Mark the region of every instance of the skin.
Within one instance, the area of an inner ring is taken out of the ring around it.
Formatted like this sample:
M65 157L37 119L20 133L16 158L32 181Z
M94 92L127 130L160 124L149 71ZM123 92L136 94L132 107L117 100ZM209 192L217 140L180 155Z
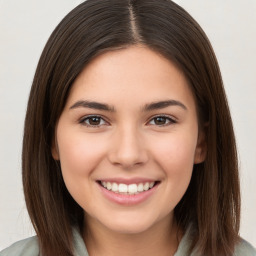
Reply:
M195 100L183 74L174 64L157 53L142 45L136 45L129 48L107 52L95 58L80 74L73 84L65 107L56 128L56 140L52 150L53 157L60 161L64 180L68 190L75 200L85 211L86 231L83 235L90 255L158 255L160 250L162 255L172 255L177 250L178 244L177 234L182 234L177 229L173 213L175 207L181 199L189 184L194 164L204 161L205 151L204 133L199 131ZM144 201L135 205L121 205L111 201L102 194L97 181L113 178L139 178L155 180L160 182L152 195ZM110 110L102 110L76 102L91 101L109 105ZM177 102L168 106L156 108L147 108L152 103L170 100ZM93 120L90 115L98 117Z

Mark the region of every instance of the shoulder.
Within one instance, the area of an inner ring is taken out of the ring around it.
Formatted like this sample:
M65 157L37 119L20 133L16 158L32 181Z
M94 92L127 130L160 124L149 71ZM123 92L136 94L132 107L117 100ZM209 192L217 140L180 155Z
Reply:
M256 249L250 244L246 241L242 239L241 239L239 243L237 245L235 249L235 253L234 256L256 256Z
M191 240L194 234L194 229L193 225L190 225L187 229L183 237L180 242L178 249L175 255L173 256L182 256L187 255L196 256L200 256L195 248L192 252L193 253L189 253L189 250L192 240ZM233 256L256 256L256 249L249 243L243 239L242 240L242 237L236 245L235 250Z
M9 247L0 252L0 256L37 256L39 255L39 251L38 240L36 236L29 238L17 242L13 244Z

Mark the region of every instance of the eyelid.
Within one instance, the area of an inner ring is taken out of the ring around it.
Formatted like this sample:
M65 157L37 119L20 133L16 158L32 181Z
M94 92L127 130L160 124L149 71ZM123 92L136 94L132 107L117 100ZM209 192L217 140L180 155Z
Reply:
M83 116L83 117L79 119L79 124L83 125L90 128L97 128L102 126L109 125L109 123L106 119L106 118L100 115L96 114L91 114L89 115ZM99 118L104 121L104 124L94 125L86 124L85 121L90 118L94 118L93 117Z
M80 124L90 128L96 128L108 125L110 125L109 121L103 116L98 114L89 114L91 115L86 115L79 119L78 122ZM174 117L170 115L164 114L158 114L151 117L150 118L146 123L146 125L152 125L160 127L166 126L170 125L175 124L177 123L177 119ZM85 121L90 118L94 118L93 117L99 118L104 121L104 124L94 125L87 124ZM162 117L167 119L169 122L165 124L161 125L154 124L150 124L150 122L154 120L155 118L159 118L157 117Z
M158 117L163 117L169 120L170 121L166 124L160 125L154 124L156 126L161 127L170 125L175 124L177 123L177 119L170 115L164 114L158 114L154 116L152 116L146 124L149 124L150 125L149 123L153 120ZM151 126L152 125L153 125L152 123Z

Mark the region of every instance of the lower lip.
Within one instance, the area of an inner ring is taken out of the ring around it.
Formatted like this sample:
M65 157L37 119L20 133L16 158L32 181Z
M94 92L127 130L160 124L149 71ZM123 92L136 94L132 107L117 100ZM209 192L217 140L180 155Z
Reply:
M111 201L118 204L123 205L133 205L141 203L145 201L155 193L159 184L157 184L152 188L146 191L142 192L138 194L134 194L130 195L126 194L121 194L110 191L98 184L99 187L104 196Z

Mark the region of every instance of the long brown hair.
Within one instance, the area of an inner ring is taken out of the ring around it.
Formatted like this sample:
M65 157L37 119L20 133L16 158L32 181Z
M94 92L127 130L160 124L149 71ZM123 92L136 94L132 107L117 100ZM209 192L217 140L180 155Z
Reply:
M240 195L236 146L232 124L219 67L214 52L206 35L194 19L183 9L176 4L169 0L88 0L78 6L67 15L54 30L47 43L40 58L31 89L25 122L22 160L23 182L26 204L33 225L38 236L41 252L45 255L73 255L72 240L72 226L76 225L83 229L83 210L73 199L67 190L63 181L59 162L55 161L51 154L51 148L54 137L56 125L64 107L72 84L81 71L92 59L106 51L128 47L137 44L142 44L159 53L177 65L184 74L188 81L195 98L201 126L206 126L206 138L208 150L206 160L201 164L195 165L191 181L187 191L175 209L175 217L180 226L185 230L189 223L193 223L195 230L191 250L195 249L203 255L231 255L238 238L240 215Z

